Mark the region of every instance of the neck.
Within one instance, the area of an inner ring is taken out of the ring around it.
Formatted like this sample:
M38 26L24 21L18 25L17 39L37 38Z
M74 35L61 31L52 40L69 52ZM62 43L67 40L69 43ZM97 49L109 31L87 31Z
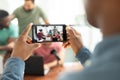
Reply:
M102 15L102 21L101 19L102 23L100 23L104 25L101 25L101 29L103 33L103 37L113 36L116 35L120 34L120 7L119 9L120 5L119 7L120 0L117 0L113 1L115 0L110 0L109 3L106 1L106 5L104 4L103 12L101 13Z
M103 19L103 25L101 22L100 27L103 34L103 37L107 37L120 34L120 21L119 23L120 20L115 19L117 20L113 19L110 21L111 20L106 20L104 21Z
M109 27L109 28L105 28L104 29L103 31L102 29L103 35L103 37L106 37L116 35L120 34L120 26L119 28L115 28ZM113 29L114 30L110 30L112 29ZM111 29L108 29L110 28L111 28ZM114 26L113 25L113 27L114 27Z

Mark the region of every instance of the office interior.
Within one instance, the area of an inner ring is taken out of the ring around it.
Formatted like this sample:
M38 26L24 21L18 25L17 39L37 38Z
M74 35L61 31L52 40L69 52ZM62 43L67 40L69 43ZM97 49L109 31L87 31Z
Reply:
M94 49L96 44L102 40L102 36L100 30L96 28L94 28L87 23L86 18L85 12L84 9L84 4L83 0L35 0L35 4L39 6L46 14L51 25L52 24L60 24L73 25L75 26L71 26L74 28L79 32L81 33L84 45L89 49L90 49L91 53ZM9 12L9 14L13 14L11 13L18 7L22 5L23 5L24 1L25 0L0 0L0 9L3 9ZM76 62L77 60L74 55L74 53L70 47L66 49L65 50L65 59L64 63ZM15 24L16 25L18 25L18 23L17 19L16 19L11 22ZM0 57L0 66L2 66L2 57ZM2 72L2 67L0 67L0 75ZM44 24L44 23L45 22L41 23Z

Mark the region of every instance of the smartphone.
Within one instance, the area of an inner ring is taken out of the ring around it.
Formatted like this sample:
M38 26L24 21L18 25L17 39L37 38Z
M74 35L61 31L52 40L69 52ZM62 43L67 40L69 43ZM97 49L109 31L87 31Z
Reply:
M33 25L32 28L32 42L35 43L50 42L63 42L67 41L67 40L66 25L62 24L52 24L48 25Z

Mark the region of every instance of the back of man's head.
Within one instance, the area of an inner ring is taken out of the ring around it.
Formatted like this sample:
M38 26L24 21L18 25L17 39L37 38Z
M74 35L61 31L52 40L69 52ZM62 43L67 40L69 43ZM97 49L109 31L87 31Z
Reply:
M8 12L4 10L0 10L0 20L4 20L2 19L6 17L10 14Z
M100 27L102 32L103 32L103 36L106 36L115 34L119 32L120 34L120 0L87 0L86 5L86 10L88 22L92 25L98 27Z

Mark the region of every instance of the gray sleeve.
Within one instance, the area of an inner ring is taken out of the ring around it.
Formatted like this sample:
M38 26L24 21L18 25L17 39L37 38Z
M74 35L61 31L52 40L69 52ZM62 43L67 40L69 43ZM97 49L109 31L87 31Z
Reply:
M39 11L39 14L40 16L44 21L47 20L47 16L46 15L42 9L38 7Z
M18 16L18 8L15 10L13 10L15 11L11 14L15 16L16 19Z

